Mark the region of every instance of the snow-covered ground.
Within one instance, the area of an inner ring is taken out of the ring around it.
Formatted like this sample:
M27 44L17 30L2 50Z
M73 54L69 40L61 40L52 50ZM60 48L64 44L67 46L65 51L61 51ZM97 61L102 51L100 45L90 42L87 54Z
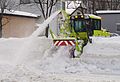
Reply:
M107 38L97 37L93 37L93 42L92 44L88 44L84 49L84 53L82 55L80 59L72 59L69 57L69 53L68 51L69 47L59 47L55 48L52 44L52 40L44 37L37 37L33 39L35 40L28 38L21 38L23 39L17 38L12 38L6 39L4 38L0 39L0 81L3 82L119 82L120 80L120 37L113 37Z

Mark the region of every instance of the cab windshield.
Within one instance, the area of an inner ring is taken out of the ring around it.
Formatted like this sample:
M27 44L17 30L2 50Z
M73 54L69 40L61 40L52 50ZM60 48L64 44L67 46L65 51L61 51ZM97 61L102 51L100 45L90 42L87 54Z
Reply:
M75 32L86 32L86 28L90 29L90 30L94 31L92 30L101 30L101 20L99 19L93 19L89 18L91 19L85 19L78 18L74 19L71 19L71 22L70 23L72 28L74 28ZM90 28L88 28L88 27L89 27Z
M78 32L85 31L85 20L81 19L82 20L77 19L75 20L71 20L71 27L74 28L75 32Z

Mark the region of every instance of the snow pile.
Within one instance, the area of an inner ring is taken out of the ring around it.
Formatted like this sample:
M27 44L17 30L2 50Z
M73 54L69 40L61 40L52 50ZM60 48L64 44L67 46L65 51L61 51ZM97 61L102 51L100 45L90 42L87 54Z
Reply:
M49 48L51 49L47 50L43 57L40 61L38 59L33 65L35 66L31 66L37 68L48 73L52 73L56 74L57 72L57 74L66 73L87 73L85 74L89 73L87 69L86 70L83 62L83 64L79 62L79 58L78 60L71 59L69 55L69 48L67 47L62 47L57 49L53 47L54 48Z
M103 55L101 56L119 56L120 54L120 37L119 36L117 37L105 37L107 38L101 37L95 37L91 38L93 39L93 44L89 44L85 49L85 51L86 53L84 54L88 54L91 55L89 54L93 55L97 56L95 55L99 56Z
M93 42L92 44L88 44L84 49L84 52L81 59L84 62L86 62L86 64L90 64L95 66L98 68L96 69L101 69L101 71L92 71L92 73L99 74L97 73L102 74L115 74L120 75L120 62L119 64L120 60L120 38L119 36L117 37L110 37L106 38L102 37L93 37L92 40L93 38Z

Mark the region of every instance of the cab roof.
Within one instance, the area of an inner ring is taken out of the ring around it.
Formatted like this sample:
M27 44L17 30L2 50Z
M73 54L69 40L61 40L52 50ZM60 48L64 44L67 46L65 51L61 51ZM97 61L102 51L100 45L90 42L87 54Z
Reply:
M101 17L93 14L87 14L90 18L95 19L101 19Z
M101 17L93 14L83 14L85 15L85 19L90 19L88 18L95 19L100 19L101 21ZM70 16L72 17L77 18L83 18L83 15L78 15L74 16Z

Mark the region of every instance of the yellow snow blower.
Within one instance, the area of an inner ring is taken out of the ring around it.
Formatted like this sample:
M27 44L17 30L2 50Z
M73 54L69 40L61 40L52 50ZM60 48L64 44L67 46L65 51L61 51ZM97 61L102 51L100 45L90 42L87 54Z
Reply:
M110 33L101 29L101 17L91 14L87 14L74 16L70 16L65 13L65 11L62 11L62 15L63 14L65 19L63 25L62 24L60 28L60 32L59 36L55 36L53 32L52 31L51 29L50 32L53 39L54 45L57 46L72 46L72 48L70 50L70 56L71 54L73 58L80 57L80 55L81 55L83 51L83 47L89 42L92 43L92 38L91 40L90 36L103 36L105 37L110 36Z

